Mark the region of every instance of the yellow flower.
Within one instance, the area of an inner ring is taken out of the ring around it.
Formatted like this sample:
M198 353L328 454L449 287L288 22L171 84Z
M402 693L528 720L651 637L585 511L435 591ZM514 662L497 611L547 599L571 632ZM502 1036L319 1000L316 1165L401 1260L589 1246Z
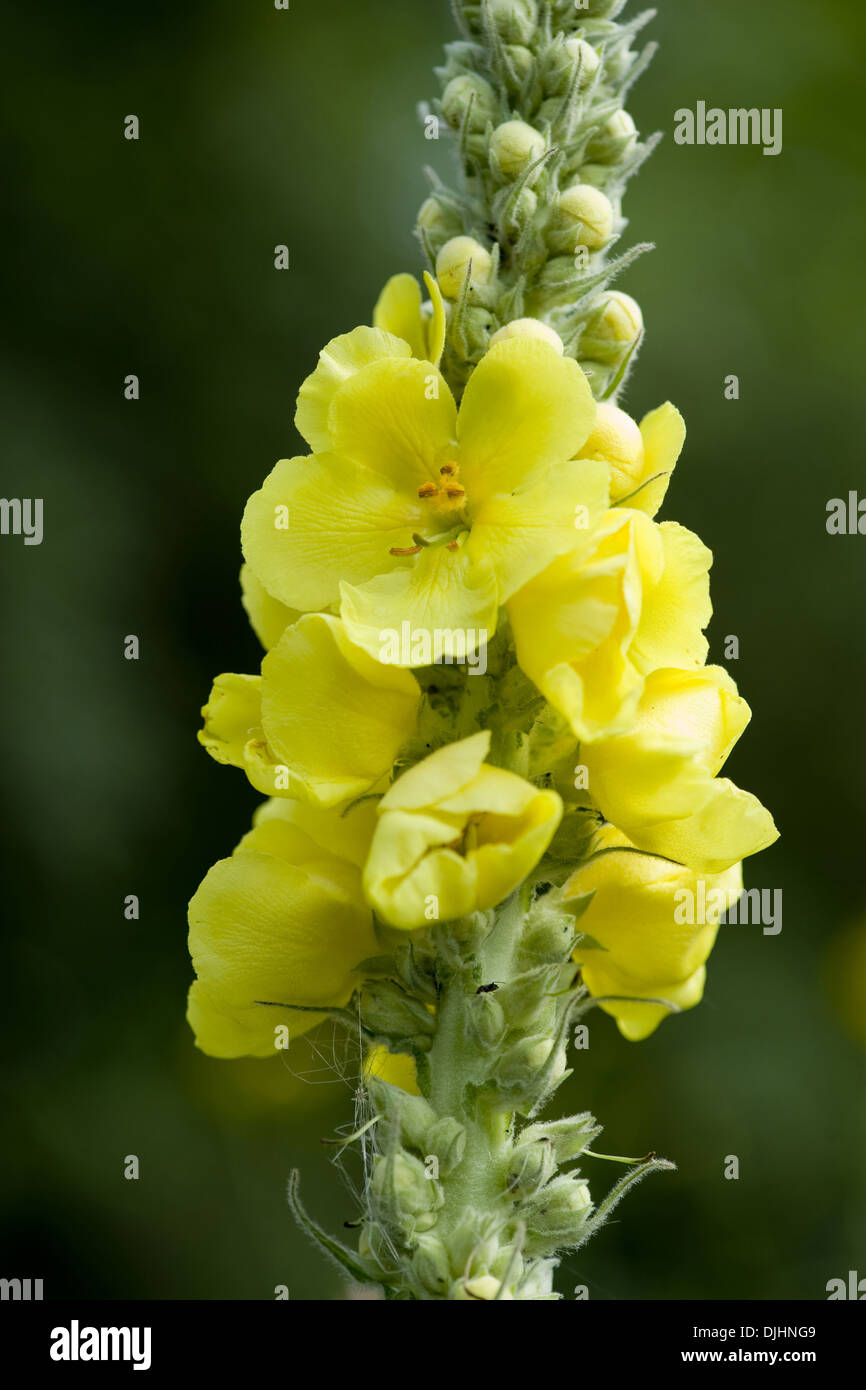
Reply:
M591 739L629 730L647 674L661 666L701 667L709 650L702 632L711 617L708 574L713 555L694 534L673 522L657 524L640 511L619 507L608 512L597 533L591 554L574 553L560 558L511 598L508 609L520 665L556 709L565 716L579 739Z
M633 1042L649 1036L670 1011L660 1004L638 1001L661 998L680 1009L693 1008L703 997L706 962L714 944L721 915L738 899L742 891L742 870L739 864L718 875L699 878L686 868L636 849L621 832L608 825L598 835L592 856L578 868L565 887L566 898L594 894L579 924L584 937L574 955L581 967L584 981L593 996L624 996L601 1005L615 1019L622 1034Z
M644 417L639 427L623 410L607 402L599 405L594 429L580 452L580 457L604 459L611 468L611 506L626 505L654 517L662 505L672 474L685 442L686 428L682 416L672 404L667 402Z
M608 820L626 834L636 846L706 873L719 873L773 843L779 836L770 814L755 797L716 775L750 719L750 710L726 672L717 666L696 670L660 669L647 678L632 732L581 745L581 760L587 771L592 799Z
M575 361L564 358L545 342L523 337L496 344L480 362L466 388L459 414L449 388L432 363L411 358L409 345L394 337L402 355L386 355L371 346L369 335L382 330L359 329L341 341L342 360L368 361L338 384L332 372L307 399L307 435L317 452L311 457L281 461L247 506L242 531L245 559L268 594L290 608L313 612L339 605L350 639L380 659L389 633L411 631L401 659L404 665L430 664L413 656L416 633L442 642L446 656L465 642L470 653L495 631L498 607L558 556L585 546L607 503L608 465L597 460L572 461L591 428L595 407L586 379Z
M382 920L395 927L410 930L495 906L517 888L543 855L560 821L563 806L557 793L539 790L516 775L483 763L490 744L489 730L442 748L399 777L379 803L378 821L363 879L368 900Z
M304 1032L322 1020L325 1014L301 1011L346 1005L359 982L357 966L378 952L371 915L362 898L360 866L370 840L372 808L360 806L344 817L287 801L266 803L231 857L212 867L191 901L189 947L197 977L189 993L188 1017L200 1049L215 1057L272 1056L284 1040Z
M397 754L415 728L421 690L410 672L380 664L349 642L341 621L325 614L307 614L287 629L262 662L262 676L228 674L218 677L203 712L205 724L198 738L216 760L244 769L255 788L265 794L297 797L330 807L364 794L389 777Z

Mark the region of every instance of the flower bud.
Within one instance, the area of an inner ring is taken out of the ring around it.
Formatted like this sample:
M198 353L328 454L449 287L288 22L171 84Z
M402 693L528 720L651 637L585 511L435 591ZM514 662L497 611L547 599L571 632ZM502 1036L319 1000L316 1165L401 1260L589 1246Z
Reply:
M561 193L548 238L549 243L554 250L561 252L574 251L580 244L592 251L602 248L612 237L614 213L611 202L602 191L589 184L576 184Z
M470 1028L475 1038L484 1049L491 1050L498 1046L505 1034L507 1025L503 1009L492 993L484 993L475 996L471 1003L468 1018Z
M511 1047L502 1058L497 1070L497 1078L504 1084L514 1083L521 1084L534 1080L548 1061L554 1049L554 1041L548 1037L539 1036L525 1039Z
M514 186L507 186L501 190L497 204L502 204L502 216L509 232L514 239L518 239L525 234L535 221L538 207L538 197L531 188L524 186L514 199Z
M373 981L364 985L360 998L360 1013L363 1026L376 1036L399 1041L410 1040L417 1046L423 1049L430 1046L435 1028L435 1021L425 1006L404 993L398 986L386 981Z
M596 360L613 365L621 362L626 352L638 342L643 332L643 318L639 305L632 297L613 290L599 297L594 315L581 337L580 356L589 356Z
M615 162L632 152L637 142L637 129L631 116L624 110L620 110L610 117L600 133L593 138L586 151L587 162L610 163Z
M366 1222L360 1231L358 1242L358 1254L361 1261L374 1277L386 1274L393 1277L394 1269L394 1256L384 1235L378 1224L374 1222Z
M527 44L534 34L538 21L538 12L536 0L488 0L488 12L490 20L506 44Z
M442 111L449 125L459 130L467 120L469 132L482 133L489 122L495 122L499 113L499 104L493 87L480 75L473 73L464 73L453 78L445 87L441 100Z
M432 242L441 244L459 234L462 226L461 218L455 210L442 202L433 194L422 205L418 214L418 226L426 232Z
M579 68L578 89L583 89L589 85L600 66L600 57L593 45L580 38L571 38L551 50L544 78L545 89L555 95L564 94L568 89L575 73Z
M533 318L520 318L505 325L492 335L490 342L491 347L500 342L506 341L517 338L533 338L547 343L555 349L561 356L564 352L564 345L556 331L540 320Z
M535 63L535 58L531 50L522 45L515 44L506 46L506 53L518 82L522 85L528 81L534 71Z
M541 962L560 963L568 959L574 946L576 937L574 917L547 904L544 897L533 904L528 915L521 945L521 953L533 961Z
M542 130L548 125L555 129L557 121L563 110L563 97L552 97L543 101L538 110L535 117L537 126Z
M367 1088L373 1099L377 1111L384 1116L387 1123L392 1126L399 1120L401 1142L423 1155L430 1152L427 1140L428 1131L438 1122L436 1113L426 1100L419 1095L412 1095L373 1076L368 1076L366 1082Z
M521 1135L521 1142L513 1151L508 1167L507 1184L509 1193L517 1197L528 1197L533 1195L546 1183L551 1179L556 1169L552 1143L543 1141L524 1143Z
M449 299L458 299L471 266L471 288L483 288L489 284L493 274L493 257L477 240L467 236L457 236L448 241L441 249L437 257L436 272L439 285L444 296Z
M631 491L635 480L641 476L644 459L644 445L640 429L634 420L618 407L608 402L601 402L598 406L594 427L581 452L579 457L602 459L610 464L611 472L611 498L624 497Z
M545 138L531 126L520 120L504 122L494 130L490 140L490 149L492 165L507 179L515 179L531 164L543 154L546 147Z
M489 1224L477 1209L467 1208L449 1237L448 1246L453 1275L484 1273L495 1259L499 1250L499 1244L496 1236L489 1233Z
M444 1298L452 1278L447 1252L443 1243L439 1238L431 1234L423 1234L417 1239L413 1262L415 1271L422 1285L429 1293Z
M444 1195L440 1185L435 1179L428 1177L423 1163L415 1157L398 1151L393 1155L379 1157L375 1160L372 1178L372 1192L385 1209L394 1215L398 1220L406 1218L410 1219L430 1214L443 1205ZM430 1224L425 1223L425 1229L430 1229Z
M441 1176L446 1177L457 1168L464 1155L467 1137L465 1128L453 1117L445 1117L436 1122L427 1133L425 1141L428 1153L437 1157Z
M519 1215L526 1223L528 1233L537 1240L547 1242L552 1250L562 1243L572 1244L581 1229L592 1206L588 1183L575 1175L564 1175L554 1179L531 1198L520 1205Z
M533 1124L527 1127L520 1133L520 1148L526 1147L531 1148L538 1144L545 1144L551 1149L555 1164L560 1165L578 1156L601 1131L591 1113L585 1112L562 1120Z

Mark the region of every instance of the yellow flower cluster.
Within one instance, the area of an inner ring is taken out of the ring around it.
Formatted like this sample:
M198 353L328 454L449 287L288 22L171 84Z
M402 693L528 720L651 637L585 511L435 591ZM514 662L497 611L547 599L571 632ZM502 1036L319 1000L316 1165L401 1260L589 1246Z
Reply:
M577 956L587 985L632 1039L648 1035L668 1010L696 1004L719 918L688 928L675 923L674 895L707 874L729 902L741 891L740 861L776 838L772 819L756 799L717 775L750 714L727 673L706 664L710 552L683 526L654 520L684 441L685 427L676 409L665 404L638 425L614 405L596 405L583 373L547 325L524 319L500 333L471 376L459 407L439 370L446 313L437 283L428 277L429 303L411 276L396 276L381 295L373 322L329 343L299 395L296 423L312 452L279 463L247 505L243 526L242 602L266 651L259 675L220 675L204 710L203 744L216 760L242 769L267 802L232 856L213 867L190 904L191 948L196 974L188 1013L200 1047L215 1056L270 1055L279 1026L297 1034L352 998L369 959L383 953L376 923L407 933L497 906L538 869L561 822L565 791L491 763L491 733L486 727L423 755L416 738L425 701L423 672L433 650L446 661L464 661L498 633L561 727L601 827L589 858L575 865L565 896L588 899ZM387 646L386 634L407 630L411 642Z

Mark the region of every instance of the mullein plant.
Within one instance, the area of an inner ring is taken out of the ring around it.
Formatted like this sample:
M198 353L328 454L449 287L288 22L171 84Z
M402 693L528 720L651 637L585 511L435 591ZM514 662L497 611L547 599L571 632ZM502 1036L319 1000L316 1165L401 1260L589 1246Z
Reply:
M417 222L425 280L398 273L383 287L370 324L333 339L299 392L296 423L311 452L279 462L247 504L242 526L244 607L266 652L259 674L218 676L205 709L201 741L215 760L240 768L265 800L233 854L212 867L190 904L191 1022L199 1048L216 1058L267 1057L328 1019L362 1041L358 1110L338 1146L357 1155L348 1244L325 1233L302 1207L295 1175L288 1196L297 1220L352 1277L398 1299L552 1299L558 1257L586 1243L632 1184L667 1161L622 1159L622 1178L597 1199L584 1173L600 1128L591 1114L541 1118L569 1071L576 1029L599 1006L631 1041L648 1037L668 1015L697 1005L721 915L742 893L742 861L777 838L770 813L719 773L750 714L727 672L707 663L710 551L677 521L656 519L685 439L685 422L668 402L637 423L616 403L644 334L640 306L608 285L645 247L621 252L623 189L649 153L623 103L653 51L637 42L649 14L621 19L625 0L453 0L460 38L448 47L438 99L420 115L452 136L462 175L456 190L434 180ZM687 915L676 908L690 892L705 911Z

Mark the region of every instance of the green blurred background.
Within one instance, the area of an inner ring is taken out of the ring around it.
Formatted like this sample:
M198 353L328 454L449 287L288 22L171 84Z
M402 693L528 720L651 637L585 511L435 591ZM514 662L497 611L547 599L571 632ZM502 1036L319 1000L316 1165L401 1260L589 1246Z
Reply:
M385 277L420 265L410 231L430 160L446 171L449 151L424 140L413 105L437 90L430 72L452 30L446 0L293 0L287 13L267 1L68 5L46 0L5 20L2 179L5 206L2 493L46 499L43 546L1 538L5 905L1 1275L44 1277L46 1297L269 1298L280 1283L296 1298L343 1298L343 1285L292 1227L283 1199L289 1168L302 1167L307 1204L332 1226L355 1214L319 1141L352 1115L352 1084L328 1077L329 1036L274 1063L217 1063L197 1053L185 1025L185 903L209 864L235 844L257 799L240 775L217 767L195 743L198 715L214 672L252 669L259 655L237 599L242 504L278 458L294 451L293 396L326 339L368 319ZM715 549L712 658L737 634L742 656L729 664L756 716L729 769L775 811L783 839L748 869L749 884L784 890L784 931L774 938L748 926L723 929L704 1004L635 1047L599 1017L561 1102L600 1115L609 1152L670 1154L680 1170L642 1185L593 1244L563 1265L561 1289L587 1284L592 1298L824 1298L827 1279L866 1267L866 1022L866 893L863 843L866 538L826 535L826 502L866 483L861 426L866 167L862 104L866 17L851 1L662 0L653 32L663 49L631 100L641 130L665 130L665 142L630 190L631 237L658 243L621 284L643 303L649 334L625 404L637 415L670 396L686 414L691 434L666 509ZM772 160L753 148L677 148L672 113L697 103L784 108L784 154ZM126 374L141 376L141 401L123 400ZM290 246L291 271L273 269L275 244ZM140 636L141 660L123 660L123 637ZM126 894L140 894L141 920L124 920ZM128 113L141 118L139 143L122 139ZM727 374L740 376L741 400L723 399ZM139 1155L140 1180L123 1179L127 1154ZM722 1177L729 1154L740 1156L740 1181ZM598 1163L597 1191L618 1174Z

